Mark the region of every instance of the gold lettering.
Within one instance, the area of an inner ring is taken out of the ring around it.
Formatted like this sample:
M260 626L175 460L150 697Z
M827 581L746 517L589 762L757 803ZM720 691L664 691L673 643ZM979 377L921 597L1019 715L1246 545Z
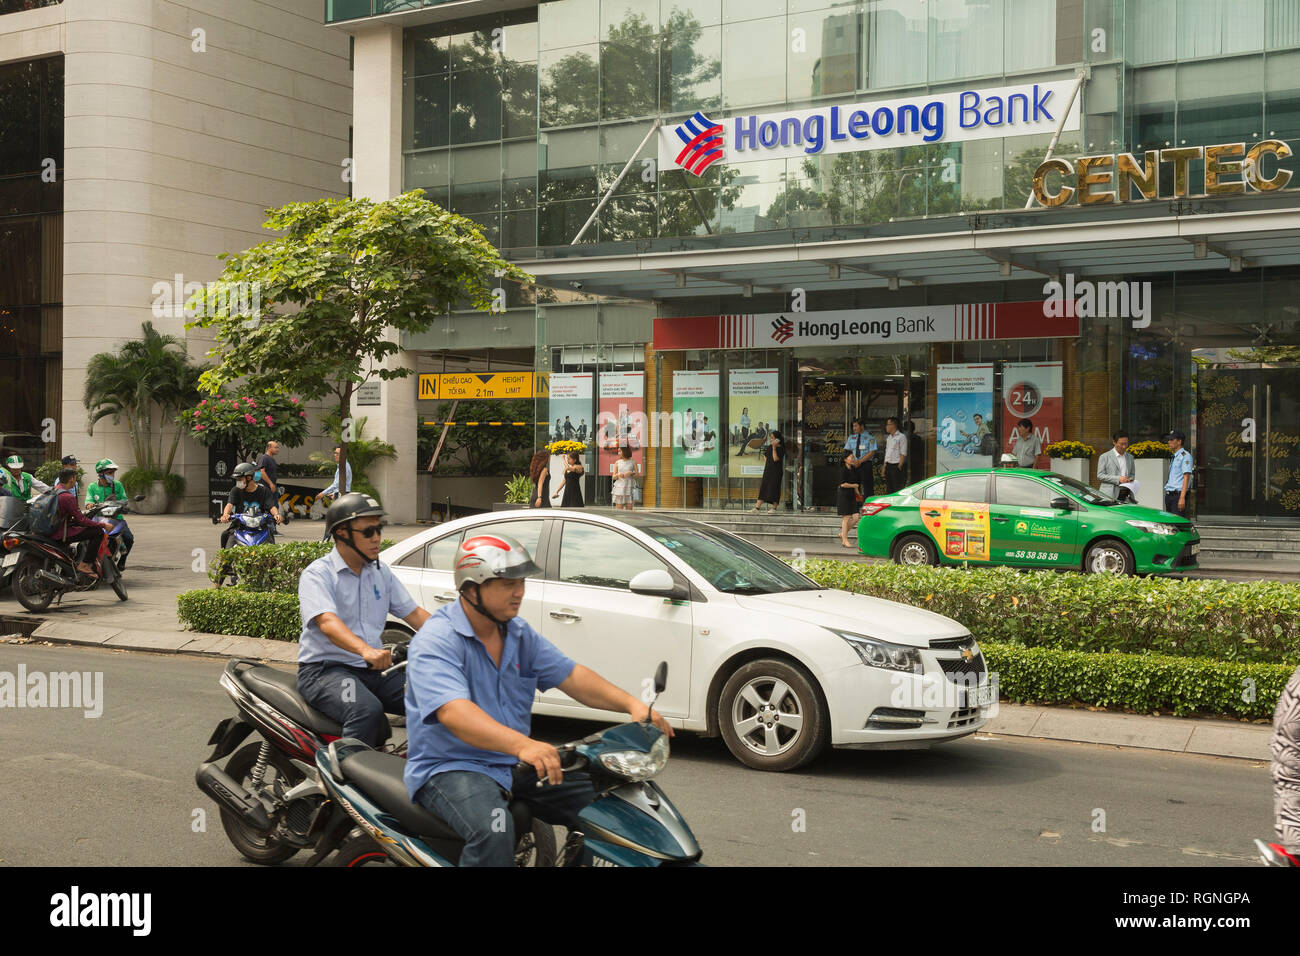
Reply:
M1159 150L1160 162L1174 162L1174 198L1184 198L1188 197L1189 173L1188 167L1190 160L1202 158L1203 154L1203 148L1198 146Z
M1046 207L1054 207L1067 203L1076 190L1065 183L1066 179L1075 177L1075 169L1068 160L1053 158L1040 165L1035 172L1033 179L1033 192L1037 201ZM1053 171L1059 173L1062 179L1060 188L1055 194L1048 194L1046 186L1047 175Z
M1285 187L1292 177L1291 171L1279 167L1271 179L1263 179L1262 174L1262 156L1266 153L1273 153L1279 160L1292 156L1292 151L1286 142L1275 140L1265 140L1255 145L1248 151L1243 168L1245 181L1256 191L1273 191Z
M1246 184L1242 181L1220 183L1220 176L1227 174L1240 174L1242 170L1242 158L1245 151L1245 143L1234 143L1204 147L1205 163L1205 194L1210 195L1244 194Z
M1080 157L1077 162L1077 200L1080 205L1107 204L1115 202L1116 193L1112 190L1096 191L1092 188L1101 185L1111 185L1114 172L1114 157L1109 155ZM1094 173L1094 169L1103 171Z
M1117 181L1118 201L1123 203L1131 201L1131 186L1136 186L1143 200L1152 200L1157 197L1158 179L1158 151L1151 150L1144 153L1145 169L1141 166L1133 155L1129 153L1120 154L1117 158Z

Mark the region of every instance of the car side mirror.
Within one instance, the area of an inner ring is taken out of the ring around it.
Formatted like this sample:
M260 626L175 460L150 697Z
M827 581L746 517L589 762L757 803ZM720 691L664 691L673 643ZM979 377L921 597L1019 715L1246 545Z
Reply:
M1072 506L1070 500L1062 495L1054 498L1050 501L1049 506L1054 509L1068 511L1072 510Z
M680 599L686 597L684 590L678 586L669 573L662 569L652 569L637 573L629 583L629 589L632 593L650 596L657 596L672 599Z

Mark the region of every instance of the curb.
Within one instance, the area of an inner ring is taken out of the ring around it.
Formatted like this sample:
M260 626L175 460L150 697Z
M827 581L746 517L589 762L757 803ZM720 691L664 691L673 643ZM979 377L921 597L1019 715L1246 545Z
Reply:
M976 734L1072 742L1271 762L1272 727L1233 721L1101 712L1059 707L1034 706L1000 703L997 714ZM219 658L241 657L297 665L297 644L249 637L186 632L134 630L48 620L31 633L31 638L57 644L96 646L125 651L185 654Z

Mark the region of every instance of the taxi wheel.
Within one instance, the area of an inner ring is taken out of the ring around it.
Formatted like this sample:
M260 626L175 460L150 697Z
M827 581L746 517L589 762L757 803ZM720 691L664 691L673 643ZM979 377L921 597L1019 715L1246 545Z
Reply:
M1089 547L1085 555L1083 568L1086 573L1108 573L1120 575L1132 575L1136 567L1132 551L1122 542L1116 539L1102 539Z
M910 566L935 566L938 562L938 554L933 544L924 536L917 534L910 534L899 539L894 546L892 558L895 563Z

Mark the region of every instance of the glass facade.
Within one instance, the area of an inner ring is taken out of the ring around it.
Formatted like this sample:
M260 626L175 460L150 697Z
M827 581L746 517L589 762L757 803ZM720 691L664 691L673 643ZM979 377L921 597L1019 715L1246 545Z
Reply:
M62 57L0 65L0 264L0 375L0 431L41 435L46 417L60 418L62 377L63 193L64 66Z

